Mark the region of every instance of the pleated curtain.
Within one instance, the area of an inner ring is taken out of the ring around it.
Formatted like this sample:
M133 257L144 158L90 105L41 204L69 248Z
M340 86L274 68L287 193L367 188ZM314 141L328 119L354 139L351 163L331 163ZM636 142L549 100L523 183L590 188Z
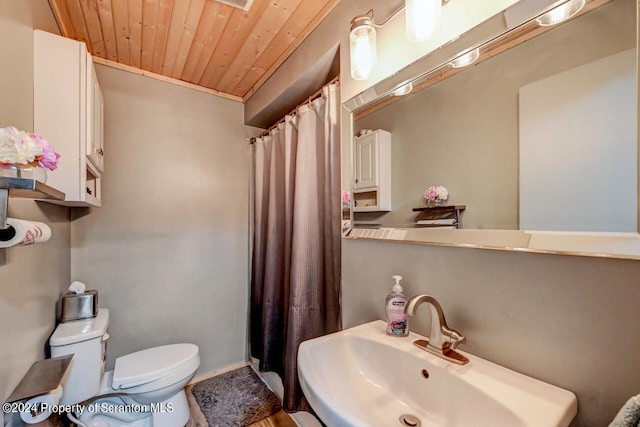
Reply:
M307 410L308 406L302 395L297 374L297 350L302 341L340 330L340 311L339 307L341 242L340 225L340 174L339 87L337 83L323 88L321 97L299 108L266 136L258 138L254 146L254 209L250 328L251 332L251 355L260 360L260 370L277 372L284 382L284 409L288 411Z

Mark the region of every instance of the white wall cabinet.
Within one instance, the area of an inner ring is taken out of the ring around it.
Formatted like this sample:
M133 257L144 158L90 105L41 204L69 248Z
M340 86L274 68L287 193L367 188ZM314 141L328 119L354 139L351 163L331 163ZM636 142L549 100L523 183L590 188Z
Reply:
M383 130L377 130L354 139L355 159L354 196L354 212L391 211L391 134Z
M86 93L91 96L87 99L87 106L92 109L87 114L87 118L88 122L87 127L88 131L87 144L87 155L92 164L102 173L104 165L103 132L104 99L97 78L90 54L88 54L88 60L87 66L91 73L91 78L90 85L91 93Z
M56 170L48 172L47 184L65 193L65 201L58 203L70 206L101 206L101 174L103 170L103 98L96 76L91 56L88 52L84 43L37 30L34 33L34 132L45 137L61 156Z

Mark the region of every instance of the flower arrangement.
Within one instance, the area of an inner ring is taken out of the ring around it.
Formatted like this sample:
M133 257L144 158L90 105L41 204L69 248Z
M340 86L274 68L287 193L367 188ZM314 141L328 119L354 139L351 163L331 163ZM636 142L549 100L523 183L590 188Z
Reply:
M0 128L0 164L11 165L20 165L39 166L44 169L52 171L56 169L60 156L48 142L42 136L32 133L21 131L12 126Z
M346 207L350 205L350 199L351 199L349 191L342 191L341 198L343 206L344 206Z
M449 195L448 190L443 186L430 186L425 190L424 197L428 204L429 203L443 202L448 199Z

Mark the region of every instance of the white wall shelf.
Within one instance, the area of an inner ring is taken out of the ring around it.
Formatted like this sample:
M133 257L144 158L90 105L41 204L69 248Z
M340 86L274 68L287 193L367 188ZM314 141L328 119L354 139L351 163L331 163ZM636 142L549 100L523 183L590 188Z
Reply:
M466 209L466 205L447 205L445 206L437 206L413 208L413 212L418 212L416 219L416 227L421 228L444 228L462 228L462 212Z

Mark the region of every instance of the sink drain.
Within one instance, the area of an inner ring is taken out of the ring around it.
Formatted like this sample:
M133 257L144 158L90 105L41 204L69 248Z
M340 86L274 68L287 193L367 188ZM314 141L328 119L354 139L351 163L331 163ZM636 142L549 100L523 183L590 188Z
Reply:
M404 414L399 417L399 420L402 426L419 427L421 426L420 420L415 416L410 414Z

